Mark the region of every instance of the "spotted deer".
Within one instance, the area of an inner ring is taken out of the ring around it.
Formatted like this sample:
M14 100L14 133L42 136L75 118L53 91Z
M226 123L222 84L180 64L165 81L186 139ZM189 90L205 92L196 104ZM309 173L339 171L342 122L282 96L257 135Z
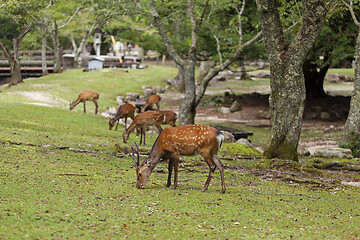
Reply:
M77 106L79 103L83 102L84 110L85 114L86 112L86 106L85 102L88 101L93 101L93 102L95 105L95 114L97 114L98 106L97 100L99 99L99 95L97 92L93 91L83 91L85 92L80 93L77 99L77 100L74 101L70 103L70 110L73 110L75 106Z
M165 128L158 137L154 143L151 151L148 157L140 164L139 150L136 144L136 149L132 146L133 153L130 155L135 162L137 177L137 188L143 188L147 182L152 171L161 159L169 159L167 187L171 187L171 180L172 168L174 168L174 182L173 189L176 189L178 181L178 175L179 159L180 155L187 156L191 156L200 154L208 165L210 169L209 174L202 191L206 191L208 187L213 174L216 168L218 168L220 172L222 185L222 189L221 193L225 193L226 189L224 179L223 165L217 155L218 150L220 149L224 138L223 134L218 130L212 127L204 125L184 125L182 126Z
M127 130L123 132L123 142L126 143L131 132L135 129L140 129L141 136L140 137L140 144L142 144L142 136L144 136L144 145L146 145L145 140L145 135L147 127L153 125L158 129L161 134L162 131L161 124L163 120L163 114L160 113L156 111L146 111L148 112L141 113L136 116L131 124Z
M119 122L120 119L123 118L125 119L124 131L126 130L127 122L127 118L132 118L130 119L134 120L135 107L131 104L127 103L120 106L119 107L116 114L114 118L109 118L109 130L111 130L115 124L116 121L117 123L115 129L116 132Z
M141 112L145 112L148 107L153 108L151 107L155 104L157 106L156 110L158 111L160 110L160 106L159 101L160 103L161 97L158 95L154 94L149 97L148 98L144 106L142 107Z

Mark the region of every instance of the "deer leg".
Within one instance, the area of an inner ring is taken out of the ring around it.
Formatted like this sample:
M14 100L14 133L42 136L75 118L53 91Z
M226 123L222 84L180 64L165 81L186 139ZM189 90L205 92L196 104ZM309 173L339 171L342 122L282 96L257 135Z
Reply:
M174 163L173 159L171 158L169 158L168 171L168 180L166 186L166 187L170 187L171 185L171 176Z
M157 109L158 112L160 110L160 106L159 103L156 103Z
M216 166L214 162L213 162L211 158L204 154L201 154L204 159L208 165L209 167L209 174L205 184L202 191L203 191L203 192L207 190L213 174L216 168Z
M226 191L224 178L223 165L219 158L218 159L217 155L213 155L212 158L217 168L219 169L221 177L222 187L222 192L220 193L225 193L225 191Z
M144 147L146 144L146 139L145 141L146 137L145 139L146 130L147 126L144 126L143 130L142 128L142 132L144 140Z
M127 121L127 117L125 117L125 122L124 129L126 129Z
M85 102L87 101L83 101L84 113L86 113L86 105Z
M162 131L163 130L161 126L161 123L157 124L154 126L158 129L159 133L159 135Z
M95 105L95 116L97 113L98 109L98 105L97 101L93 101Z
M171 157L173 158L174 172L174 182L173 189L176 189L177 187L178 180L178 176L179 160L179 156L178 155Z
M143 130L144 129L140 128L140 146L142 144L142 140Z
M115 131L117 131L117 129L119 122L120 118L119 120L118 118L116 126Z

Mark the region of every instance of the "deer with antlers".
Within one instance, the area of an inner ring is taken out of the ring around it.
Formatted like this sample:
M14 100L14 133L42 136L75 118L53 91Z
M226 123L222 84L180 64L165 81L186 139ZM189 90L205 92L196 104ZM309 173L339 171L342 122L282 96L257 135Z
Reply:
M149 126L154 125L159 131L160 134L162 131L161 125L163 120L163 114L160 113L156 111L146 111L148 112L141 113L136 116L131 124L127 130L123 132L123 142L126 143L131 132L135 129L140 129L140 135L141 133L140 140L140 144L142 144L142 136L144 136L144 145L146 145L145 140L145 133L148 125Z
M120 106L119 107L116 114L114 118L109 118L109 130L111 130L115 124L115 122L117 122L115 130L116 132L119 122L120 119L123 118L125 119L124 131L126 130L127 120L127 118L132 118L130 119L134 120L135 107L131 104L127 103Z
M141 112L145 112L148 107L153 108L151 107L155 104L157 106L156 110L159 111L160 107L160 103L159 103L161 99L162 98L158 95L154 94L149 97L148 98L144 106L142 107Z
M152 171L161 159L169 159L167 188L171 186L171 177L173 167L174 169L174 182L173 189L176 189L178 181L178 175L179 159L180 155L191 156L200 154L208 165L210 169L209 174L202 191L206 191L208 187L213 174L216 168L218 168L220 172L222 185L222 194L226 191L224 179L223 164L217 156L217 152L221 147L224 137L220 131L212 127L204 125L192 125L194 124L175 127L168 127L163 130L156 140L148 157L140 164L139 150L136 144L136 150L132 146L133 153L130 155L135 162L137 177L137 188L143 188L147 182ZM135 156L136 153L137 159Z
M99 99L99 95L97 92L93 91L83 91L85 92L80 93L77 99L77 100L74 101L70 103L70 110L73 110L75 106L77 106L79 103L83 102L84 110L85 114L86 112L86 106L85 102L88 101L93 101L93 102L95 105L95 114L97 114L98 106L97 100Z

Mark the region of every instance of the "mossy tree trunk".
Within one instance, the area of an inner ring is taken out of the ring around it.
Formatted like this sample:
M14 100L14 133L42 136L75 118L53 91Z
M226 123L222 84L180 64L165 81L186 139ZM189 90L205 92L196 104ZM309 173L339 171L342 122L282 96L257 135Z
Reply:
M355 136L360 136L360 23L355 16L352 6L352 1L350 1L351 5L348 5L348 8L351 12L351 14L355 23L358 27L358 32L356 45L355 56L355 65L354 86L354 90L352 94L350 105L350 109L343 133L342 138L340 142L340 146L348 146L352 144L351 142Z
M292 41L288 43L285 38L278 10L278 1L274 0L256 0L257 5L263 32L266 49L269 59L272 78L270 83L271 89L270 103L272 120L271 140L264 152L264 157L269 158L277 158L298 161L297 149L300 136L306 96L305 81L302 66L309 51L313 46L322 26L327 9L323 0L309 0L303 1L304 6L304 10L301 27Z

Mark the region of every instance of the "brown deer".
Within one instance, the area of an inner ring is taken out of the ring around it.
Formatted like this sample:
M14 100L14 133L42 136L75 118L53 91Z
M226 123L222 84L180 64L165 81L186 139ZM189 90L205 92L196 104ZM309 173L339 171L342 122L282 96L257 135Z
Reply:
M115 122L117 122L115 130L116 132L119 122L119 121L121 118L125 118L124 132L126 130L127 120L127 118L132 118L130 119L134 120L135 107L131 104L127 103L120 106L119 107L116 114L114 118L109 118L109 130L111 130L115 124Z
M162 124L168 124L173 127L177 126L176 125L175 123L177 119L177 114L173 111L167 110L163 110L165 111L159 111L160 113L164 115L163 121Z
M144 188L152 171L161 159L169 159L167 188L171 186L171 180L172 168L174 168L174 182L173 189L176 189L178 180L179 155L183 155L186 156L201 155L209 166L210 170L208 177L202 191L207 190L213 174L217 167L221 173L222 193L226 191L224 179L223 164L217 156L217 152L221 147L224 137L220 131L212 127L204 125L192 125L194 124L175 127L168 127L163 130L156 140L148 157L140 165L139 152L137 145L136 146L136 151L132 146L133 154L131 156L135 162L137 177L137 188ZM137 159L135 158L135 154L137 154Z
M159 111L160 107L159 101L160 103L161 97L159 95L153 94L155 95L151 95L147 100L144 106L142 107L141 112L145 112L148 107L152 108L152 107L154 103L157 107L157 109L155 110Z
M146 145L145 140L145 134L147 127L148 126L153 125L158 129L161 134L162 131L161 124L163 120L163 115L160 113L156 111L146 111L148 112L141 113L136 116L131 124L127 130L123 132L123 141L125 144L130 134L135 128L138 129L140 128L141 137L140 138L140 144L142 144L142 136L144 136L144 145Z
M93 91L85 91L81 93L80 94L77 99L77 100L70 103L70 110L73 110L75 106L76 106L81 102L83 102L84 107L84 111L86 114L86 107L85 102L88 101L93 101L93 102L95 105L95 114L97 114L98 106L97 100L99 99L99 95L97 92Z

